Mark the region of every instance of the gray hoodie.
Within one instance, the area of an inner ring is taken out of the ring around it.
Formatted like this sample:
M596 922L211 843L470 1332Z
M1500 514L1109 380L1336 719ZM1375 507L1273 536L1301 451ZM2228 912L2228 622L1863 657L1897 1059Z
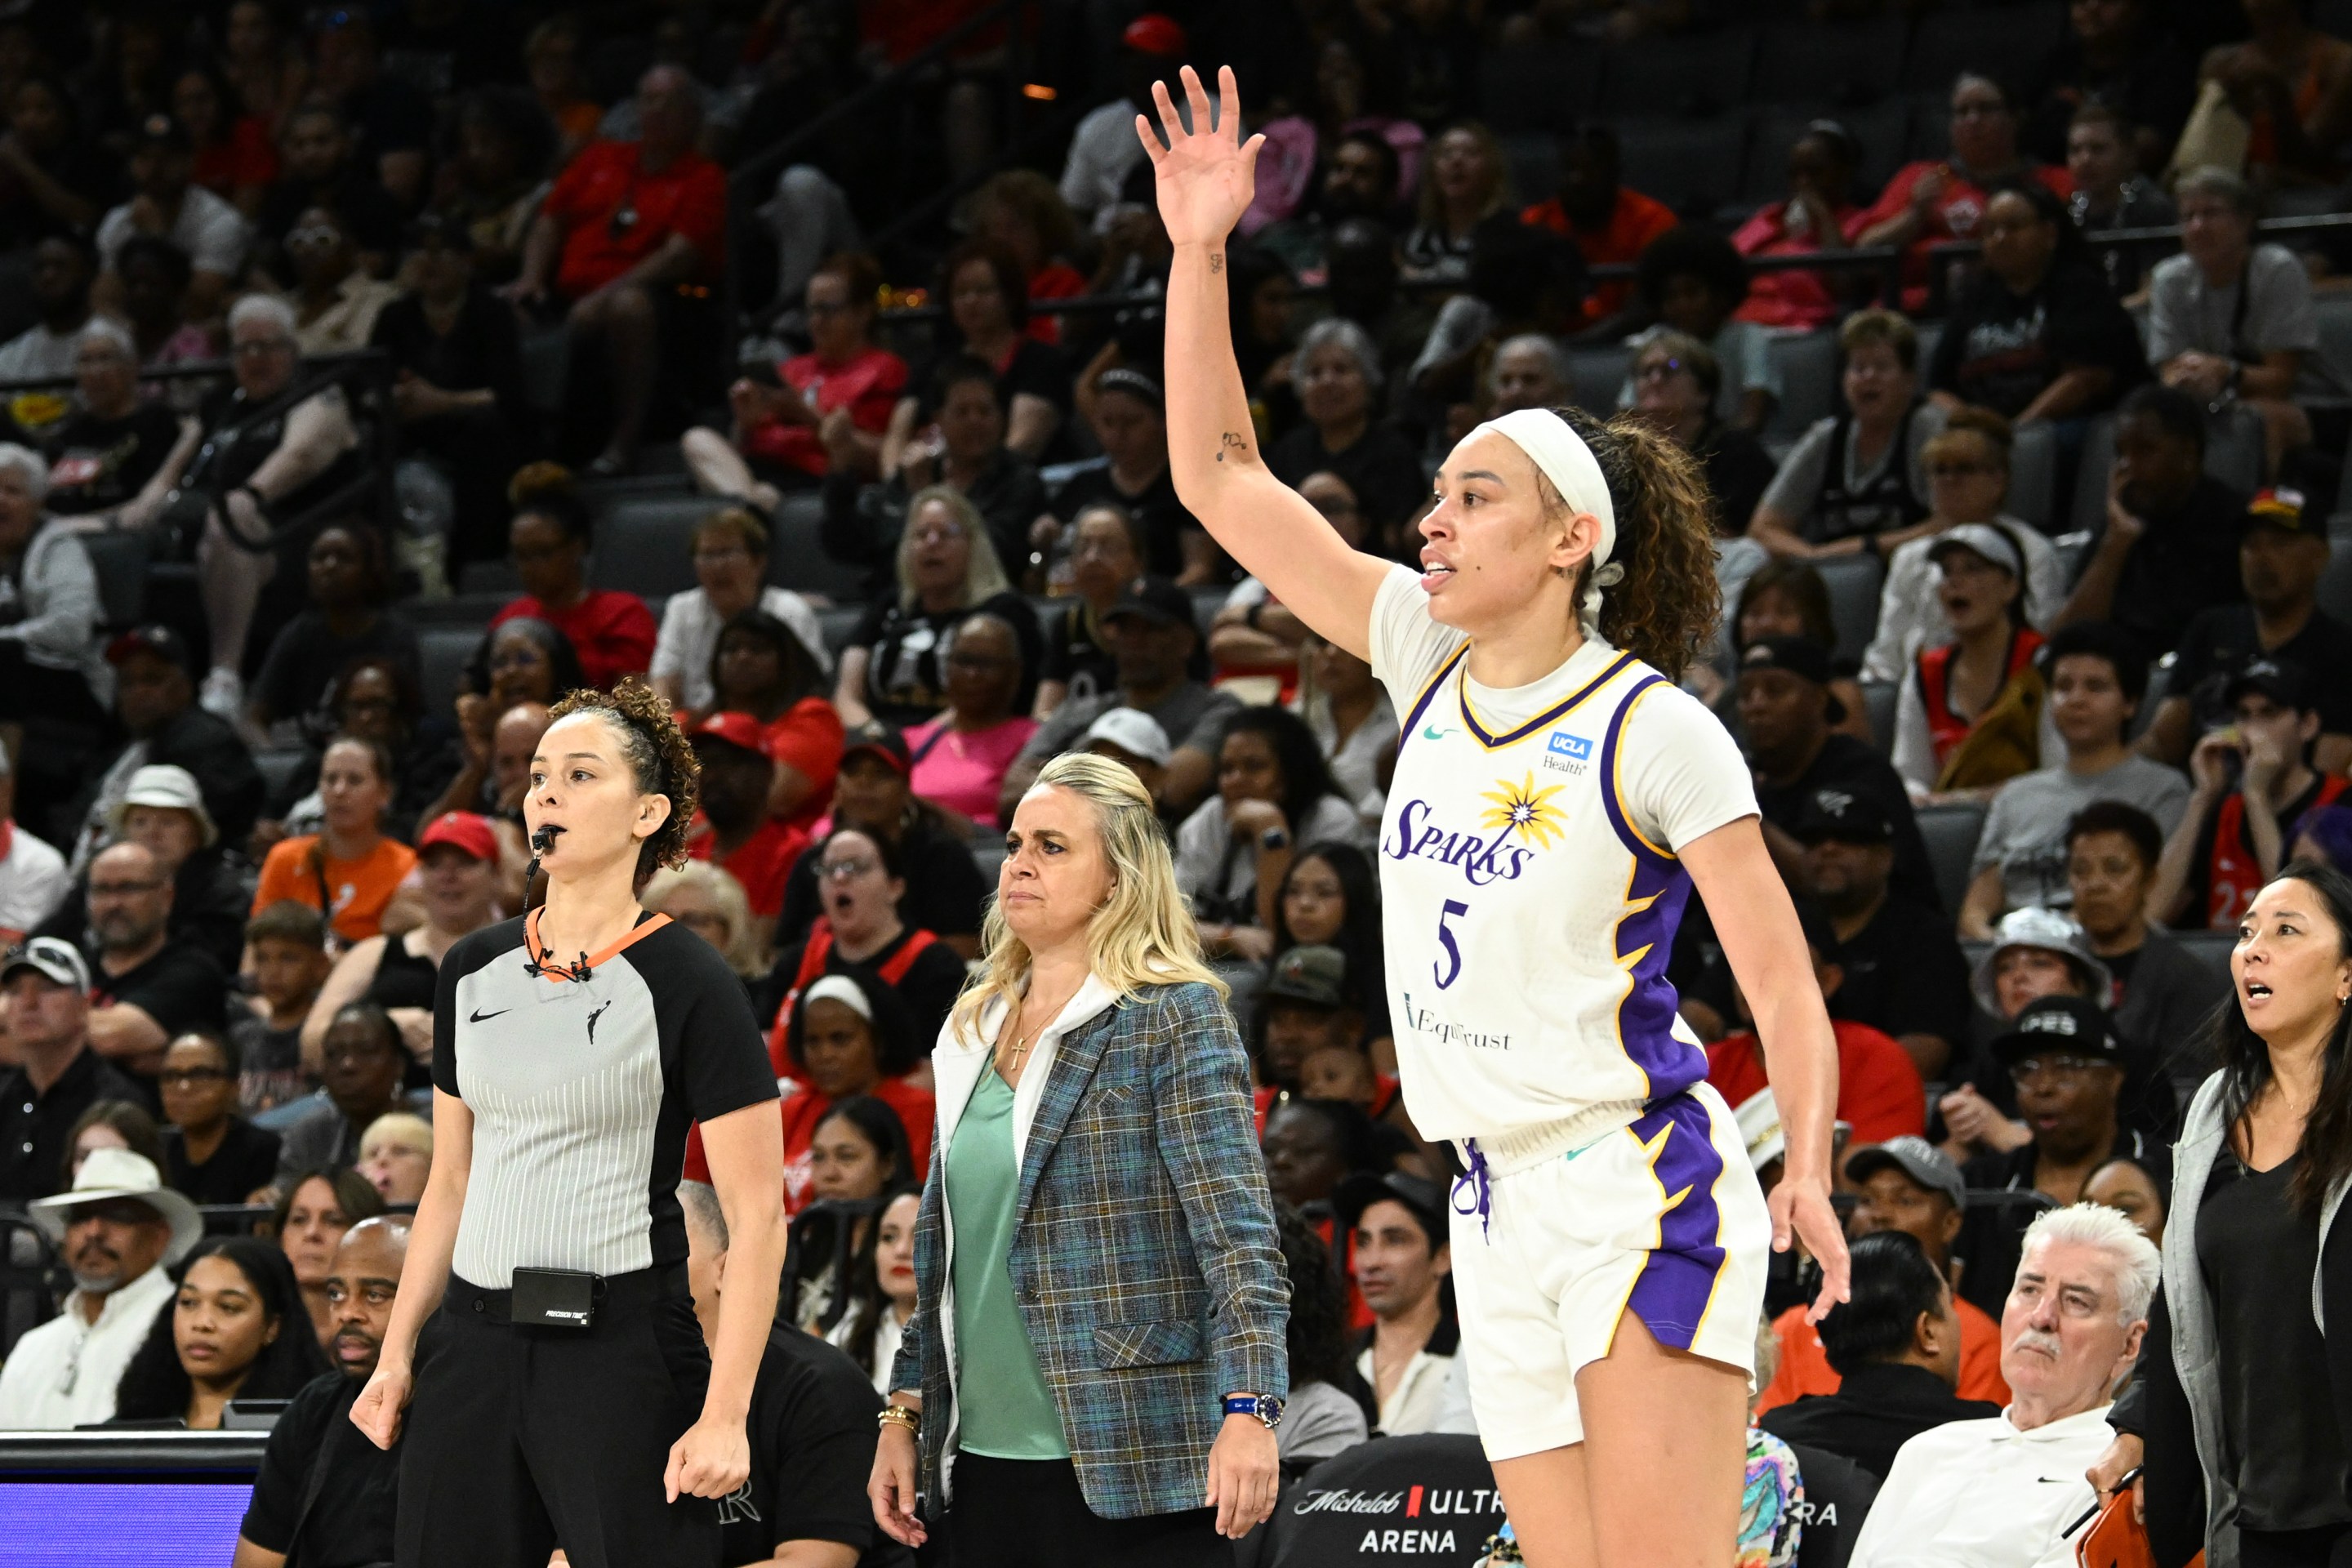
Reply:
M37 524L26 546L14 588L20 597L19 618L0 626L0 637L22 642L28 663L46 668L81 673L100 705L111 706L111 672L94 637L102 616L94 566L79 535L61 521L46 515Z

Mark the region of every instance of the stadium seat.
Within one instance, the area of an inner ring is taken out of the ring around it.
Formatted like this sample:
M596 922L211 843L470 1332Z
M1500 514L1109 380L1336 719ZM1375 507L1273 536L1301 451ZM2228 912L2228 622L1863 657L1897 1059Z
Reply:
M2056 3L1979 9L1938 9L1923 16L1914 34L1901 83L1909 91L1943 94L1962 69L1977 69L2006 81L2058 43L2066 10Z
M2265 458L2265 431L2261 416L2242 403L2231 403L2207 420L2207 439L2203 466L2205 473L2242 494L2250 495L2263 485Z
M836 656L845 648L866 612L861 605L832 605L817 611L827 651Z
M2189 953L2218 973L2227 976L2231 953L2236 943L2235 931L2207 930L2176 930L2170 933Z
M144 531L131 530L79 535L94 568L103 624L110 628L128 627L140 620L144 613L149 538Z
M279 800L310 753L300 748L268 748L253 752L253 761L265 786L266 799Z
M1615 413L1619 394L1630 371L1631 353L1622 345L1577 349L1570 355L1571 400L1578 405L1605 416Z
M1834 332L1780 333L1769 342L1769 352L1783 375L1784 396L1764 432L1767 438L1791 443L1816 421L1834 412L1839 351Z
M1874 742L1882 752L1890 752L1900 690L1899 683L1866 679L1860 682Z
M2169 691L2178 655L2168 651L2150 667L2145 691L2129 726L2128 741L2136 742L2151 727L2156 713Z
M2352 621L2352 549L2333 552L2330 562L2316 588L2315 597L2318 606L2340 621Z
M468 595L496 595L501 602L520 593L520 580L510 562L504 559L467 562L460 570L457 584L459 594Z
M1734 26L1714 34L1652 38L1616 47L1608 51L1600 96L1601 110L1615 116L1705 115L1745 101L1755 56L1757 37L1751 29Z
M1828 589L1832 620L1837 635L1836 652L1843 657L1859 660L1874 635L1885 566L1874 552L1824 558L1814 563Z
M2090 421L2084 437L2071 506L2071 524L2074 529L2089 531L2095 535L2105 527L2108 477L2114 456L2114 416L2102 414Z
M1822 101L1839 104L1871 103L1888 92L1899 77L1905 56L1906 25L1903 16L1892 15L1875 19L1831 25L1781 24L1768 27L1762 32L1749 98L1767 105Z
M982 828L968 841L972 858L986 887L993 889L997 884L1001 868L1007 856L1007 847L1001 833Z
M811 491L785 495L772 522L769 579L772 584L806 595L863 608L865 569L844 564L824 552L818 541L823 514L822 497Z
M616 501L596 521L587 580L593 588L625 590L645 595L680 592L696 586L691 551L692 531L723 504L709 496L689 494L655 497L635 496Z
M2308 405L2339 407L2351 401L2340 390L2352 384L2352 299L2336 292L2315 298L2315 306L2319 339L2318 357L2332 371L2339 393L2332 395L2297 399Z
M1525 132L1557 132L1565 131L1591 110L1598 95L1604 50L1586 41L1570 40L1496 50L1486 55L1480 65L1486 121L1499 137ZM1533 199L1525 186L1518 193L1522 202Z
M1622 179L1631 188L1657 195L1688 216L1710 216L1718 209L1737 196L1748 126L1743 116L1728 116L1704 121L1633 121L1620 128Z
M1948 153L1948 110L1946 94L1940 90L1910 97L1905 132L1903 155L1905 161L1939 159Z
M2006 511L2048 533L2059 520L2053 517L2058 455L2054 431L2047 423L2030 426L2016 434L2011 455L2011 478Z
M521 334L520 346L525 405L535 413L551 418L560 414L570 370L569 333L561 326L530 328Z
M1964 897L1975 849L1986 813L1984 805L1971 803L1921 806L1915 813L1927 849L1939 897L1947 912L1958 912Z
M1559 184L1559 146L1553 133L1517 133L1500 138L1512 188L1522 205L1538 204L1554 195Z
M421 696L426 714L447 714L460 685L463 672L484 635L478 628L437 626L422 628L417 635L420 647Z

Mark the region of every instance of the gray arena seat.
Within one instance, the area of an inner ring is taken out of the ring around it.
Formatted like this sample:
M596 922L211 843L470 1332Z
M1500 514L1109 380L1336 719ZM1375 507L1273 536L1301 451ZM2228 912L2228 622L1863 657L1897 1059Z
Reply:
M1904 62L1908 29L1904 16L1892 15L1874 19L1833 24L1782 24L1768 26L1761 35L1749 96L1752 101L1771 104L1818 102L1853 104L1871 102L1887 92L1898 78Z
M2170 933L2189 954L2221 975L2226 976L2229 972L2229 959L2237 940L2234 931L2206 930L2175 931Z
M301 749L271 748L253 752L253 760L264 784L268 799L278 800L309 754Z
M2011 479L2006 511L2047 532L2054 521L2057 451L2054 432L2047 423L2029 426L2016 434L2011 455Z
M109 628L129 627L141 620L144 613L146 574L150 552L148 534L139 530L79 535L94 568L103 623Z
M2136 742L2151 727L2157 711L2170 691L2173 673L2178 655L2168 651L2154 662L2149 670L2146 689L2132 720L2127 739Z
M1938 894L1948 912L1957 912L1966 891L1970 865L1985 816L1985 807L1976 804L1934 805L1918 808L1915 816L1926 844Z
M1914 32L1901 84L1911 92L1945 92L1961 69L1982 70L2006 81L2021 63L2035 60L2058 43L2066 13L2064 5L2049 4L1973 9L1938 9L1923 16Z
M2091 420L2084 433L2071 504L2071 527L2097 533L2104 530L2106 513L2106 489L2114 452L2114 416L2103 414Z
M1833 413L1839 371L1839 348L1834 332L1779 333L1769 341L1769 352L1784 378L1784 396L1765 430L1766 438L1792 442L1814 422Z
M1481 62L1481 90L1487 123L1501 137L1536 131L1548 133L1567 130L1597 97L1605 50L1584 40L1565 40L1490 51ZM1524 187L1517 192L1522 202L1539 199Z
M840 604L863 605L865 568L845 565L825 553L819 541L824 509L821 496L812 491L784 496L772 521L769 575L770 582L805 595L820 595Z
M1501 137L1501 143L1513 190L1521 205L1536 205L1555 195L1559 184L1559 149L1555 135L1547 132L1539 133L1517 133Z
M419 630L421 693L426 714L447 713L459 687L463 672L483 634L478 628L467 627L430 626Z
M1733 26L1713 34L1647 38L1609 49L1600 94L1602 112L1618 116L1691 115L1706 113L1745 102L1756 52L1756 35L1752 29Z
M865 613L862 606L853 605L826 607L817 612L827 650L836 656L845 648Z
M2317 586L2315 597L2318 606L2339 620L2352 620L2352 549L2334 551L2329 563Z
M1814 563L1828 590L1832 621L1837 632L1836 653L1846 658L1860 659L1874 633L1884 564L1874 553L1861 553L1822 559Z
M1620 127L1621 167L1623 183L1636 190L1658 194L1684 214L1710 216L1737 196L1748 132L1745 117L1727 115L1702 121L1630 121Z
M1622 344L1578 349L1570 352L1570 397L1580 406L1604 416L1615 413L1618 396L1629 371L1632 353Z
M1890 752L1900 690L1899 683L1864 679L1860 682L1874 742L1882 752Z
M664 496L633 496L614 501L596 521L588 575L592 587L618 589L646 595L681 592L696 586L690 542L694 529L726 503L712 497L690 493Z

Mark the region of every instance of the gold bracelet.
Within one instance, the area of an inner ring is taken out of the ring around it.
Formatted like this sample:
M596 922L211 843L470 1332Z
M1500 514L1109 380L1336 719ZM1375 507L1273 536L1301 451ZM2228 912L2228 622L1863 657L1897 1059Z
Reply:
M910 1435L919 1436L921 1421L920 1413L908 1406L898 1405L887 1405L877 1415L877 1427L898 1426L907 1429Z

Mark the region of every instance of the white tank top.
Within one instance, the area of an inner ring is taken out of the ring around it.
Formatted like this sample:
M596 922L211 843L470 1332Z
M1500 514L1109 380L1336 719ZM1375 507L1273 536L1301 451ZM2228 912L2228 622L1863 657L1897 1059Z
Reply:
M1402 1087L1414 1124L1426 1138L1486 1138L1588 1117L1596 1136L1705 1078L1706 1059L1664 973L1691 885L1675 850L1721 826L1758 813L1749 769L1721 723L1696 700L1635 658L1594 638L1538 682L1501 690L1468 679L1466 637L1433 620L1416 574L1401 565L1381 585L1371 625L1372 666L1404 721L1379 847L1387 978Z

